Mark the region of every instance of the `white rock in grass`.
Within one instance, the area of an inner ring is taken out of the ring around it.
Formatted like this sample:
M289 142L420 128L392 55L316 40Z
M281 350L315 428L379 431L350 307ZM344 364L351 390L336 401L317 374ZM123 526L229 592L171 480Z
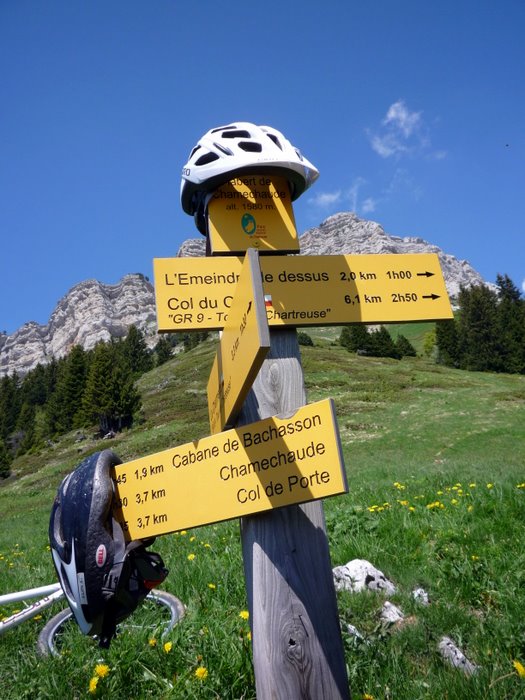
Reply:
M418 588L412 591L412 596L415 601L427 607L430 603L428 593L422 588Z
M355 559L350 561L345 565L334 567L333 572L334 582L336 590L348 590L352 592L358 592L366 589L383 592L390 596L395 593L396 589L393 583L387 579L383 573L366 560Z
M446 661L456 668L461 669L466 675L471 676L479 670L478 666L469 661L462 651L455 645L451 639L447 637L443 637L440 641L438 647L442 657Z
M396 606L388 601L386 601L383 606L380 615L381 620L386 623L390 623L393 624L399 622L405 618L404 614L401 609Z

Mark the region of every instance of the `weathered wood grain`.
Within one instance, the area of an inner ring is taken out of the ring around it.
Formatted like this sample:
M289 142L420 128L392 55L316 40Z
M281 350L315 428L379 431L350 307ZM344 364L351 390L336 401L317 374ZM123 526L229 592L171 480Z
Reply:
M257 700L275 699L292 700L298 699L327 700L350 698L329 552L322 503L317 501L296 506L290 506L242 519L241 529L245 574L252 633ZM271 349L244 404L236 425L242 425L275 415L290 415L306 403L304 380L295 328L270 331Z

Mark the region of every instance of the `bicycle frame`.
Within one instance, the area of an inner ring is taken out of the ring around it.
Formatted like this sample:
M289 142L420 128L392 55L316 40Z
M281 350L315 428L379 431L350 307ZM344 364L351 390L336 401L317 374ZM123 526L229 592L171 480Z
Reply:
M21 610L0 621L0 635L9 629L16 627L24 621L35 616L55 602L63 598L64 594L59 583L49 585L3 595L0 596L0 606L30 599L36 598L41 595L44 597Z

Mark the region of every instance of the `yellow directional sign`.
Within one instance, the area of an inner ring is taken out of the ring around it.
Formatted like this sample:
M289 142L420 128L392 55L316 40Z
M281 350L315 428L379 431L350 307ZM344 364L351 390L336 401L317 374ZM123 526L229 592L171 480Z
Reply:
M323 326L356 323L386 323L446 319L453 316L437 254L369 254L365 255L306 256L262 256L260 260L269 326ZM236 257L212 258L171 258L154 260L155 288L159 332L222 329L227 321L242 262Z
M219 187L211 196L208 205L208 223L211 254L229 254L243 252L250 248L255 248L262 252L299 252L299 245L288 183L285 178L265 175L242 175Z
M113 475L116 491L115 517L122 525L128 539L144 538L256 513L287 505L328 497L346 492L347 485L337 424L332 399L327 399L303 407L287 419L274 417L230 430L116 466Z
M270 347L270 338L266 314L258 252L252 249L247 251L239 279L235 288L234 296L228 318L222 333L208 383L207 390L211 433L220 432L225 425L232 425Z

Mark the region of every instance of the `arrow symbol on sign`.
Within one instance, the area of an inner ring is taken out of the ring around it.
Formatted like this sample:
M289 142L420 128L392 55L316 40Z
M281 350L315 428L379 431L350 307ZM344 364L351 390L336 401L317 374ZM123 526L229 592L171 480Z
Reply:
M422 298L435 300L436 299L440 298L440 296L436 294L433 293L429 295L423 295L423 297Z
M434 276L435 273L430 272L428 271L424 271L426 272L417 273L417 276L425 276L427 277Z

